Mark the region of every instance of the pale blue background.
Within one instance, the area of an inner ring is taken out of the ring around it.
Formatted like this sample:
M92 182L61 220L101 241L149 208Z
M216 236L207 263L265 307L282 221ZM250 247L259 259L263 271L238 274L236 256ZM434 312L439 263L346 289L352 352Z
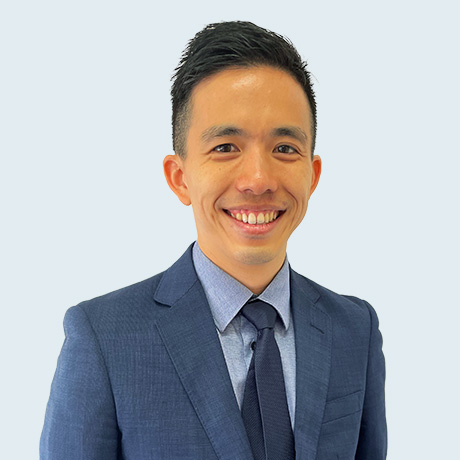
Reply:
M51 381L63 338L62 322L65 310L76 303L148 277L168 267L196 236L191 210L184 208L168 189L162 174L161 159L171 152L169 80L186 42L207 23L227 19L246 19L290 37L314 73L319 110L317 153L323 157L323 176L311 202L307 218L291 239L288 253L294 269L337 292L359 296L371 302L379 314L387 364L387 401L390 459L448 459L458 454L459 370L458 310L459 244L459 117L458 10L454 1L369 1L193 2L156 4L148 1L9 1L0 5L0 104L1 288L0 293L1 413L2 459L26 459L38 457L38 443Z

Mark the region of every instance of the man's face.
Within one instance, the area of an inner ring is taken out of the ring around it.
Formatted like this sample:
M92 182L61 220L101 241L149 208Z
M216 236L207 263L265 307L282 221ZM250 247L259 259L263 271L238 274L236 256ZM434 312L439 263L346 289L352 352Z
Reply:
M183 203L192 205L198 234L198 243L205 254L224 270L232 272L243 265L268 264L280 267L284 259L288 239L306 214L309 197L317 185L321 169L321 160L317 155L311 160L311 116L308 101L300 84L286 72L272 67L261 66L246 68L233 68L222 71L203 80L193 90L191 101L191 117L187 140L187 154L184 160L175 155L166 157L164 164L168 183Z

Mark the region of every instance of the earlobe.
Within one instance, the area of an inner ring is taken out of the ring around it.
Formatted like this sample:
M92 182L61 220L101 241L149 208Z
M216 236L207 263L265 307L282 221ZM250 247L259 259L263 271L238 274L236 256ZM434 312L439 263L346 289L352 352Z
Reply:
M321 156L315 155L314 156L312 160L312 180L310 190L310 195L314 192L318 184L322 169L322 161L320 157Z
M183 160L177 155L167 155L163 161L164 174L167 182L169 186L179 199L184 205L189 206L191 203L189 192L185 179L184 174Z

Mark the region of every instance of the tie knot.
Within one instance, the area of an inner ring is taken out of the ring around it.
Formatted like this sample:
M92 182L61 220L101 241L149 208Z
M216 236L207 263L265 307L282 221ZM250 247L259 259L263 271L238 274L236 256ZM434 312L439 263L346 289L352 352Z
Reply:
M258 331L268 328L274 328L277 316L277 311L269 304L261 300L257 300L246 303L243 307L242 310L242 315L255 326Z

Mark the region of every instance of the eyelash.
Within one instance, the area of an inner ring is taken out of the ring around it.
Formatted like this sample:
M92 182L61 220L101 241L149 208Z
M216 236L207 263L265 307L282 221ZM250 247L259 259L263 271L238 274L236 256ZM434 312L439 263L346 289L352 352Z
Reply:
M218 152L221 153L231 153L231 151L222 151L218 150L219 148L229 146L232 148L236 148L233 144L229 143L224 143L226 144L220 144L213 148L213 150ZM293 150L291 151L293 152L286 153L288 152L276 152L279 153L290 154L299 153L299 151L294 147L288 144L283 144L276 147L275 150L280 148L281 147L286 147Z
M276 147L276 149L279 149L281 147L289 147L287 148L292 149L292 152L287 153L285 152L278 152L280 153L291 154L295 153L299 153L299 151L294 147L288 144L283 144Z
M218 151L220 153L230 153L232 152L228 152L226 151L222 152L219 150L217 150L221 147L224 147L229 146L233 148L235 148L233 144L227 143L223 144L221 144L216 146L216 147L213 148L214 151Z

